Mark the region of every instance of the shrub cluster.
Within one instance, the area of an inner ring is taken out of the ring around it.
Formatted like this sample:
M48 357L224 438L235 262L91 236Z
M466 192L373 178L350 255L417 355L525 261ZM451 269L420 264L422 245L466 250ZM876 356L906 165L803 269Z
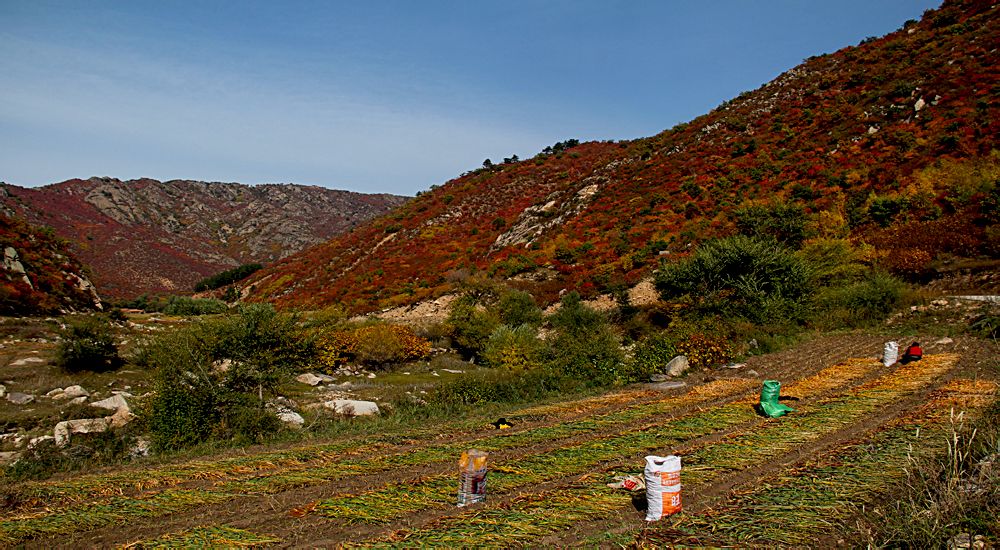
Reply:
M235 313L197 323L154 340L145 351L145 361L156 370L157 390L149 411L149 424L154 445L161 449L184 447L213 438L234 438L239 441L258 441L278 427L277 419L264 409L265 398L273 395L278 384L289 376L295 368L310 361L314 356L313 339L299 327L295 316L277 313L270 305L254 304L240 307Z

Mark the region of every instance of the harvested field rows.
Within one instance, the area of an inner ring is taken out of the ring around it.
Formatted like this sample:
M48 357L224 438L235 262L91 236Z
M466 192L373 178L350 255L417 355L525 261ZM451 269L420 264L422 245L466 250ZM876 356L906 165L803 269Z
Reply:
M948 354L912 364L849 391L847 395L825 399L815 405L803 406L795 414L783 419L749 425L717 442L685 448L682 443L696 435L689 430L700 426L725 424L733 421L727 406L691 417L692 422L679 421L675 425L651 428L640 437L624 435L614 447L620 459L631 458L635 461L644 454L678 446L686 464L682 477L686 487L696 490L729 473L742 470L775 458L797 447L851 425L861 417L929 383L953 367L957 358ZM504 507L481 511L475 510L441 520L420 530L402 530L374 541L378 543L457 544L462 540L487 540L492 536L513 544L527 544L539 536L554 534L564 529L563 520L567 513L577 517L575 522L606 516L608 500L617 498L619 509L623 507L622 499L602 486L607 477L602 470L591 470L591 474L575 481L568 487L517 498ZM814 378L802 389L808 391L812 383L820 384L821 378ZM521 520L530 522L530 528L521 524Z
M768 535L743 526L749 519L725 512L752 503L734 500L764 493L742 488L761 479L785 498L803 491L801 471L836 466L838 458L872 445L894 457L911 423L945 423L938 409L920 405L932 394L936 406L948 402L974 410L993 398L993 386L952 383L937 391L953 374L958 355L938 353L918 362L888 370L872 359L848 359L783 386L782 395L797 397L796 412L779 419L763 419L754 412L759 379L719 379L674 395L640 389L512 412L515 430L485 432L480 424L468 421L254 455L86 477L77 482L28 484L29 500L12 516L0 521L0 543L48 546L68 535L79 545L139 544L143 547L222 545L476 545L569 544L607 540L657 544L668 541L764 541ZM647 527L628 493L605 487L615 472L640 473L643 455L682 454L685 514ZM455 461L462 450L475 447L490 452L488 502L465 509L455 508ZM734 527L715 538L697 538L718 520ZM457 434L442 441L440 433Z
M904 468L915 458L945 451L955 418L983 409L996 399L997 385L993 382L958 379L950 383L935 393L929 402L904 417L898 418L870 437L845 445L775 477L751 491L734 492L724 503L698 514L681 516L677 520L652 527L640 535L636 542L663 544L775 544L802 545L815 544L819 537L825 536L832 542L853 526L851 522L861 505L872 502L893 480L903 477Z

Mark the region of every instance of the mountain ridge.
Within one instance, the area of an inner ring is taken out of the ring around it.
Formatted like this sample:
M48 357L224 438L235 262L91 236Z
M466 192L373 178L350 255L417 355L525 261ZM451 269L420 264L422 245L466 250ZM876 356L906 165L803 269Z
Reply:
M188 292L199 279L246 262L269 263L317 243L402 203L410 198L386 194L366 194L293 184L265 184L252 186L236 183L171 180L163 182L147 178L124 181L106 176L86 179L74 179L36 188L26 188L5 184L0 191L0 202L7 214L19 216L33 224L48 226L69 242L81 260L92 269L96 286L110 298L129 298L144 294Z

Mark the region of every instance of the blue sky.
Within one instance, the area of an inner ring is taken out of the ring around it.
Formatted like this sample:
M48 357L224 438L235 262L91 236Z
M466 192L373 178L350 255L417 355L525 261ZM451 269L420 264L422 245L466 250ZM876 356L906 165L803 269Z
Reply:
M267 1L98 1L0 0L0 181L29 187L86 176L312 184L359 191L413 194L480 165L485 158L530 157L545 146L566 139L625 139L648 136L707 112L721 102L763 84L812 55L831 52L869 36L886 34L941 3L937 0L716 0L709 2L659 0Z

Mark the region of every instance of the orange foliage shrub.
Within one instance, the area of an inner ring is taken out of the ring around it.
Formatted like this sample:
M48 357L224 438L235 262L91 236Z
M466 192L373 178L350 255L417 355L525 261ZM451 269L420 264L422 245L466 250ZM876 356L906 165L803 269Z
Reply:
M676 346L677 353L686 356L691 366L697 368L708 367L720 365L729 359L731 354L726 346L702 334L695 333L680 341Z
M334 332L323 338L320 347L320 362L327 368L335 368L349 361L355 361L370 365L381 365L419 359L430 355L431 349L429 341L416 335L410 328L401 325L383 324L374 324L353 329Z

